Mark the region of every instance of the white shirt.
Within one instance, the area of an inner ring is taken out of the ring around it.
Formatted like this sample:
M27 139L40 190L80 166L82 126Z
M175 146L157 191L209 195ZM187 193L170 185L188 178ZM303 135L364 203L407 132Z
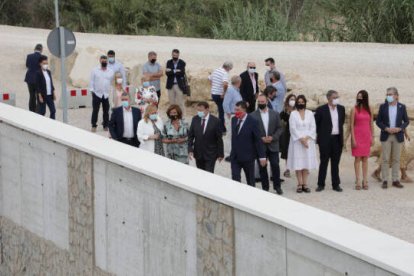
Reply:
M52 89L51 80L49 75L47 71L48 70L42 70L44 78L45 78L46 84L46 90L47 88L46 94L48 95L52 95Z
M397 110L397 105L398 104L394 105L389 104L389 116L390 128L395 128L396 126Z
M238 134L239 134L242 128L247 117L247 112L245 115L241 120L239 129ZM236 126L237 124L238 123L240 119L237 119Z
M215 70L214 71L209 77L210 82L211 80L211 94L214 95L223 95L224 91L224 83L228 83L228 73L225 69L221 68L219 68Z
M130 106L129 110L123 108L124 129L123 137L126 138L132 138L134 137L133 118L132 112L132 108Z
M260 111L260 113L263 124L265 131L267 137L268 135L269 119L269 113L267 109L265 110L267 111Z
M93 92L96 96L100 98L104 97L106 100L109 96L109 94L112 87L112 81L114 77L114 73L111 69L107 68L106 70L102 70L100 66L95 68L94 69L91 74L90 85L90 91L94 91Z
M332 135L339 135L339 123L338 110L336 106L333 109L331 106L327 106L329 107L332 123Z
M107 67L107 68L112 70L114 73L114 74L119 72L120 73L121 73L123 81L123 87L126 87L126 73L124 67L121 62L120 64L116 59L114 63L112 63L108 62Z
M201 125L203 124L203 120L205 120L203 132L203 134L205 133L209 118L210 114L208 112L207 116L201 119Z

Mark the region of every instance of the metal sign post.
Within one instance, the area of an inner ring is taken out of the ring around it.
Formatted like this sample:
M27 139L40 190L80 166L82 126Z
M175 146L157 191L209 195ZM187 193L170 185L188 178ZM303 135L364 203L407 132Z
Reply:
M60 41L60 50L61 70L61 87L62 91L61 95L62 99L63 117L63 121L64 123L68 123L68 95L66 85L66 80L65 55L65 38L64 29L63 27L59 27Z

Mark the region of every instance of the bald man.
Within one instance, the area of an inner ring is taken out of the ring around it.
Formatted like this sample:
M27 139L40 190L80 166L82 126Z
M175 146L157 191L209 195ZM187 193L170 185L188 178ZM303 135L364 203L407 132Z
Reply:
M255 111L256 101L257 96L259 92L258 79L258 74L256 71L256 64L253 62L249 62L247 66L247 70L244 72L240 74L240 76L242 80L240 88L240 93L244 101L248 103L248 107L247 112L250 113L254 111Z

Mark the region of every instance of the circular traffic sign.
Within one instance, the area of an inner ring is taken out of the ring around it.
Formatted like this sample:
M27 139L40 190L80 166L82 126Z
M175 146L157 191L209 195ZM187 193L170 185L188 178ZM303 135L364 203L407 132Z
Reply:
M54 56L61 57L60 36L60 31L59 27L57 27L49 33L47 40L48 49ZM65 30L63 30L64 34L64 56L66 57L72 54L76 46L76 39L72 31L69 30L63 27L61 27Z

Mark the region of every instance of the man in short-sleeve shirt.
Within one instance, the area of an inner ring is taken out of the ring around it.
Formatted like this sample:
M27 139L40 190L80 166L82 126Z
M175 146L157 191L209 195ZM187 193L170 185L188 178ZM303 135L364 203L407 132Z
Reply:
M160 80L163 74L162 67L157 61L157 54L152 51L148 53L148 62L145 63L143 67L143 78L145 81L149 81L151 86L154 86L156 89L159 101L160 101L161 95L161 91Z

